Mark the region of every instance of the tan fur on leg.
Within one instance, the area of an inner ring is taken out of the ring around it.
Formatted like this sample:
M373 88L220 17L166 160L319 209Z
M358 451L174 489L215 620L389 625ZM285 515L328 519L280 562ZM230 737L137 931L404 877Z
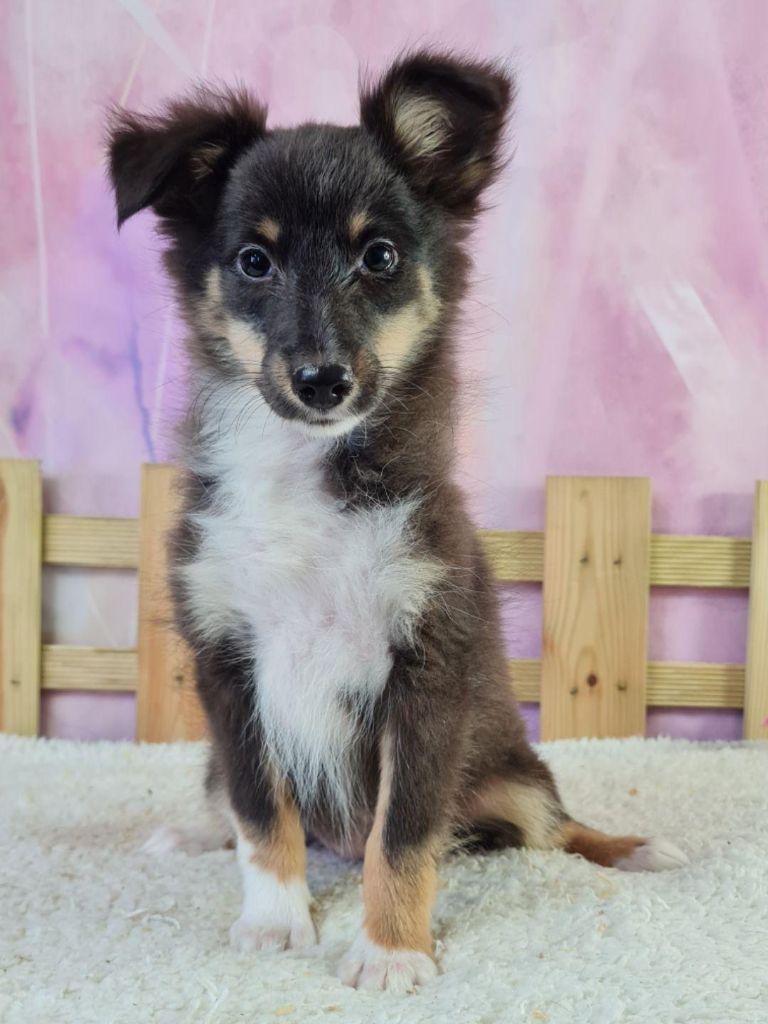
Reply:
M370 940L387 949L410 949L432 954L430 919L436 888L436 864L437 842L428 842L419 848L406 850L398 857L395 864L391 863L384 850L383 835L391 788L391 759L388 743L384 743L382 751L382 774L374 824L366 844L363 879L365 910L365 930Z
M277 798L278 812L276 821L268 835L262 834L251 826L241 823L240 830L251 845L253 852L250 860L261 869L273 874L280 883L304 877L306 864L306 849L304 832L295 804L283 794Z
M230 930L230 941L240 950L305 948L316 943L316 934L310 913L310 897L304 875L306 857L304 835L295 806L282 794L276 794L277 816L266 834L250 823L237 822L237 857L243 880L244 899L241 915Z
M389 949L412 949L431 954L432 944L430 929L430 916L436 888L436 871L434 854L429 847L410 852L394 868L388 861L381 847L379 838L372 833L367 845L364 872L365 928L369 938L380 946Z

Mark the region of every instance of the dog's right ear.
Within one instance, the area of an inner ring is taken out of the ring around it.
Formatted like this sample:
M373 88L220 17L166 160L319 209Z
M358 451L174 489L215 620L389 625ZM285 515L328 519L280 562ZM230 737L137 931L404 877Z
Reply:
M207 221L212 216L228 173L242 152L265 135L266 110L244 91L216 93L200 88L191 97L170 103L164 112L156 116L141 116L116 107L112 112L109 124L109 171L116 198L118 226L134 214L149 206L165 221Z

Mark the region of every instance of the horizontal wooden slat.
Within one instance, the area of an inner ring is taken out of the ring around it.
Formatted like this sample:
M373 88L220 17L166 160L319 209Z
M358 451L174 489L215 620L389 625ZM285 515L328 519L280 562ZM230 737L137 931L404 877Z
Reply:
M42 659L42 689L57 690L134 691L137 685L138 666L136 649L116 649L63 645L44 645Z
M651 662L648 667L647 693L649 706L711 707L716 708L742 708L744 703L744 667L739 665L699 663ZM45 690L135 691L137 683L137 652L133 649L114 649L61 645L43 645L42 685ZM540 659L509 659L509 667L517 698L525 702L538 702L540 691Z
M744 704L745 682L745 666L730 664L658 662L649 664L647 692L649 706L678 706L724 708L742 708Z
M751 544L749 539L709 536L683 536L656 534L651 537L650 570L650 582L652 586L675 586L729 588L745 588L749 587ZM541 582L543 578L544 534L539 532L480 531L479 535L499 582Z
M749 587L750 573L751 541L747 539L709 536L654 535L651 542L650 581L652 585L729 588L745 588Z
M671 586L745 588L749 586L751 543L749 539L708 536L681 536L657 534L651 539L650 585ZM136 568L138 561L138 521L130 518L105 518L47 515L44 519L43 561L48 564L102 567ZM541 582L543 577L544 536L542 532L480 530L479 535L499 582Z
M540 659L508 659L510 673L515 694L520 701L538 703L540 698L541 664Z
M52 514L44 517L43 560L46 564L110 568L136 568L138 563L138 520L129 518L107 518L85 517Z
M732 708L742 708L744 704L744 685L745 671L742 665L724 664L669 662L649 662L646 694L648 706ZM510 659L509 666L514 688L519 701L538 702L540 695L540 662L536 659Z
M479 530L479 536L497 578L501 582L541 582L543 578L544 550L544 532L503 531Z

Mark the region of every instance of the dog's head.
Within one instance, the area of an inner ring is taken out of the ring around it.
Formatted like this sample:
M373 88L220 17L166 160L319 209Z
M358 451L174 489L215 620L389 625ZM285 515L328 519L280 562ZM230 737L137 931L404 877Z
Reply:
M170 105L160 117L141 117L118 109L111 123L110 166L120 224L140 210L152 206L171 242L167 258L193 329L194 356L213 372L257 387L274 412L314 433L340 435L372 410L394 381L434 343L460 284L459 242L484 190L498 172L501 135L512 94L512 80L497 67L424 52L398 61L377 84L361 93L361 126L350 128L311 124L288 130L267 130L265 110L245 94L201 92Z

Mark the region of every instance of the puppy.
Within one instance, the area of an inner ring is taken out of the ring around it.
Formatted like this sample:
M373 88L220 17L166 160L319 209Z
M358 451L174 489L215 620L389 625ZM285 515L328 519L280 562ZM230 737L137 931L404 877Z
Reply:
M515 88L501 67L427 52L406 56L361 95L359 127L306 124L290 130L267 128L265 109L243 92L198 92L151 118L116 110L111 124L110 163L119 223L151 206L168 241L167 266L188 325L189 397L182 460L186 475L183 511L173 542L173 582L179 629L196 653L197 684L212 743L207 792L224 806L234 832L244 888L243 910L230 935L239 948L305 948L317 942L305 877L305 835L310 834L345 854L364 855L364 922L339 970L343 982L365 988L406 991L435 977L430 921L438 859L446 844L464 836L487 845L567 850L607 867L661 869L684 863L684 855L664 841L603 835L569 818L548 768L530 747L511 691L503 648L494 583L453 476L456 320L468 273L467 239L483 193L499 172L502 135Z

